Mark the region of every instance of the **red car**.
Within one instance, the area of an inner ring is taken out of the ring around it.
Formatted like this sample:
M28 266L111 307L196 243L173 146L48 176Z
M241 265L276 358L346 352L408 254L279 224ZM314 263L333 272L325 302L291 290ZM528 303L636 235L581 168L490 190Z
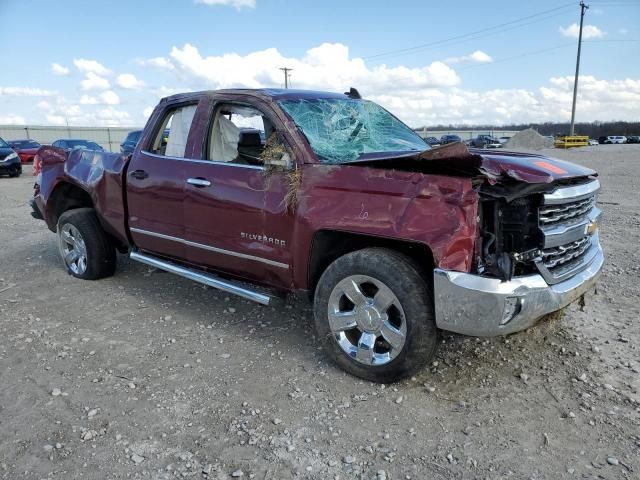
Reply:
M32 163L36 153L41 146L38 142L30 139L26 139L24 140L15 140L7 141L10 145L18 154L22 163Z
M58 234L61 257L70 275L83 279L97 279L115 274L117 250L137 261L269 306L274 295L305 291L312 300L317 333L313 340L339 365L354 375L373 381L388 382L412 375L434 357L440 329L476 336L505 335L531 327L541 316L566 306L593 287L604 260L598 237L596 196L600 186L595 171L571 163L532 154L470 149L458 142L432 150L410 127L353 89L346 94L285 89L241 90L185 93L160 100L131 155L44 146L38 153L43 169L31 203L34 217L44 219L49 229Z

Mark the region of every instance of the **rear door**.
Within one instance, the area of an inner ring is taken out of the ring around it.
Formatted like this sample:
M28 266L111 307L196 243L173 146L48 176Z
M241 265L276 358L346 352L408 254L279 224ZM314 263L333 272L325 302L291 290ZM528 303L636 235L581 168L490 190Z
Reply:
M127 199L130 231L135 244L140 249L163 255L180 259L186 258L182 241L184 234L184 165L190 154L189 148L193 119L198 105L197 100L170 105L156 114L156 123L148 138L144 138L134 153L127 174Z
M208 124L201 155L202 161L185 161L185 222L186 254L188 261L236 276L281 287L288 287L291 283L291 256L294 216L287 207L285 199L290 183L287 170L266 169L262 158L265 147L265 138L280 138L275 132L280 126L276 124L275 116L263 107L259 109L249 103L217 102L212 100L208 117L202 121Z

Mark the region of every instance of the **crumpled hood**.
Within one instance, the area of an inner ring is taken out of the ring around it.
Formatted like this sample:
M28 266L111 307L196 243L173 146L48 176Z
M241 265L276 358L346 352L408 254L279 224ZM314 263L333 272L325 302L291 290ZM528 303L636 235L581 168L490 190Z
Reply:
M554 181L598 175L594 170L569 162L537 154L479 149L471 149L461 143L453 143L423 151L418 154L410 152L400 152L383 156L368 155L366 158L347 163L354 165L358 164L378 168L386 168L427 173L439 173L445 175L472 177L483 176L492 184L509 180L533 184L548 184Z
M504 151L490 151L479 149L469 149L465 144L456 143L425 151L418 155L418 160L433 162L469 174L477 173L485 176L491 184L500 180L511 179L533 184L550 183L558 180L582 177L598 174L594 170L562 160L535 154Z
M529 183L550 183L558 180L589 176L597 174L594 170L569 162L554 158L534 154L502 151L497 153L483 151L478 153L481 157L479 171L486 175L490 181L506 177Z

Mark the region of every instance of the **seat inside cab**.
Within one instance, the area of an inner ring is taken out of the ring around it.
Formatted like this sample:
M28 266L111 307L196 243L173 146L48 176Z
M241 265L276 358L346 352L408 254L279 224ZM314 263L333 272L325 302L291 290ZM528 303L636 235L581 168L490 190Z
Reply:
M271 121L258 110L251 106L227 104L218 108L214 115L209 138L208 159L215 161L252 165L263 165L262 155L265 148L265 139L272 134L274 129Z

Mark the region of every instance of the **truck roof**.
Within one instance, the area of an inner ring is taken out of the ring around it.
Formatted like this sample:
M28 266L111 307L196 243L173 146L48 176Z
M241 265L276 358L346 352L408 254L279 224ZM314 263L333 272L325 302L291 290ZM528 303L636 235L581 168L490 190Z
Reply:
M264 88L262 89L231 89L211 90L182 93L163 98L161 101L187 100L205 95L234 94L245 96L254 96L262 99L281 100L316 99L340 99L351 98L345 93L341 93L296 89Z

